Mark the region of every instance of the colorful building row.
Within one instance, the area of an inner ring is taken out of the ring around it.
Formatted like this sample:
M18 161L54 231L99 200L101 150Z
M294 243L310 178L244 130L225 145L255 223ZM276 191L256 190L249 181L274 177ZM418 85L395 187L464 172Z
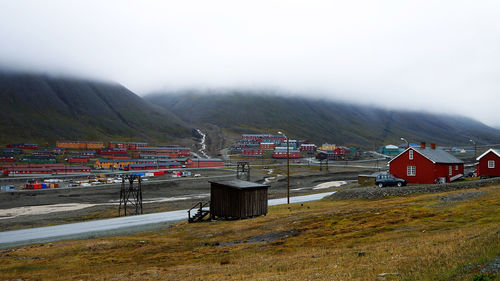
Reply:
M21 144L9 144L5 146L8 148L12 148L27 149L34 150L38 149L38 145L36 144L31 144L23 143Z
M40 164L47 163L56 163L57 161L57 159L56 158L52 156L38 155L32 155L28 156L25 156L21 158L21 162L32 163L36 163Z
M89 150L102 149L104 148L104 144L102 142L94 141L56 141L56 146L60 148L71 149L82 149Z
M148 147L148 143L144 142L123 142L113 141L109 141L108 144L108 148L112 149L115 148L120 148L128 150L135 150L140 147Z
M3 174L10 177L33 176L38 176L61 175L87 174L91 172L90 167L86 166L68 166L62 165L64 166L48 167L17 167L5 168L2 170Z
M262 134L243 134L241 139L244 140L255 140L261 142L264 140L267 142L269 142L269 140L280 140L281 144L282 143L287 139L282 135Z
M90 160L90 158L86 156L72 156L65 159L68 163L88 163Z
M127 155L127 150L124 148L104 148L102 149L98 149L96 152L97 154L102 155Z
M186 168L195 168L218 167L222 167L223 161L217 158L208 159L198 158L174 158L167 161L161 161L153 159L143 159L121 160L103 160L99 159L95 161L94 168L97 169L137 169L141 167L145 169L151 169L152 166L155 169L169 169L167 168L161 168L162 165L170 163L178 163L179 167ZM169 164L171 166L173 165Z
M299 145L301 146L299 147L300 151L309 152L315 152L317 150L317 146L315 144L303 143Z
M242 156L263 157L263 149L242 149L241 152Z
M150 164L151 163L139 164L133 164L129 165L124 168L125 171L144 170L166 169L170 169L181 168L182 166L183 165L179 162L166 162L158 161L158 163Z
M124 169L124 167L135 164L155 164L158 162L155 160L135 159L121 160L115 160L99 159L95 161L94 166L95 169Z
M138 158L141 154L156 155L166 155L172 158L173 158L189 157L191 152L189 148L177 146L161 146L159 147L139 147L135 150L134 154L134 158Z
M205 168L222 167L223 163L222 159L216 158L211 158L207 159L199 158L189 158L184 162L184 166L187 168Z
M15 160L15 156L13 155L0 155L0 162L14 162Z
M289 149L288 151L288 155L290 156L287 156L287 148L285 147L276 147L272 156L274 158L281 159L289 157L290 158L296 159L297 158L301 158L301 154L300 150L293 149Z

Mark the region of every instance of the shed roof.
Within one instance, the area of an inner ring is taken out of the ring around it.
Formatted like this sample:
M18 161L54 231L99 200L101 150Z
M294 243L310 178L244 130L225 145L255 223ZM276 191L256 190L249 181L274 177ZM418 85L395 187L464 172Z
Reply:
M491 148L484 153L478 157L477 158L476 160L478 161L483 157L489 153L492 152L498 156L499 158L500 156L500 150L498 149L493 149Z
M241 180L237 179L232 179L234 180L229 180L211 181L208 182L218 184L223 185L230 188L242 190L243 189L265 188L267 188L270 186L257 183L246 181Z

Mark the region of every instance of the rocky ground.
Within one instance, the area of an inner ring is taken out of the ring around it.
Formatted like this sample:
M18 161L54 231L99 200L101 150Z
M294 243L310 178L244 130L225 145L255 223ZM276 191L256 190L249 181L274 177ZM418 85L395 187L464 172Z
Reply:
M385 187L381 188L377 187L360 187L345 189L341 190L330 196L333 199L343 200L350 199L377 199L385 197L398 196L404 196L421 193L432 193L450 191L464 189L468 189L500 184L500 178L491 178L493 179L475 180L458 182L454 183L444 184L420 185L412 185L401 187ZM443 199L446 200L466 200L459 195L454 195L454 198ZM471 196L468 192L466 196Z

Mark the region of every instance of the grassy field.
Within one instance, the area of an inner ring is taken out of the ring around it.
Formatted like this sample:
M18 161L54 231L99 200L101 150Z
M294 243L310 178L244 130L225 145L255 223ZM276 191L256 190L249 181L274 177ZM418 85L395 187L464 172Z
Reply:
M484 265L500 254L500 185L480 189L374 200L332 201L325 200L318 202L271 207L267 216L247 220L210 222L194 224L181 223L163 230L135 235L76 241L66 241L21 247L0 251L0 279L45 280L218 280L239 280L243 279L260 280L499 280L498 273L480 272Z

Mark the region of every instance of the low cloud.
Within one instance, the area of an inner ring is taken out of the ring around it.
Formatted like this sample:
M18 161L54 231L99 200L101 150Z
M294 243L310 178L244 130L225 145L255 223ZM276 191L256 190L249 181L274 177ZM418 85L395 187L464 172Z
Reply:
M461 114L476 118L490 125L500 126L500 121L496 116L497 106L500 102L498 75L500 71L500 33L497 14L500 4L495 1L328 1L251 1L247 2L223 1L16 1L0 0L0 63L3 67L116 81L141 95L162 89L175 90L189 88L270 88L319 97L399 108Z

